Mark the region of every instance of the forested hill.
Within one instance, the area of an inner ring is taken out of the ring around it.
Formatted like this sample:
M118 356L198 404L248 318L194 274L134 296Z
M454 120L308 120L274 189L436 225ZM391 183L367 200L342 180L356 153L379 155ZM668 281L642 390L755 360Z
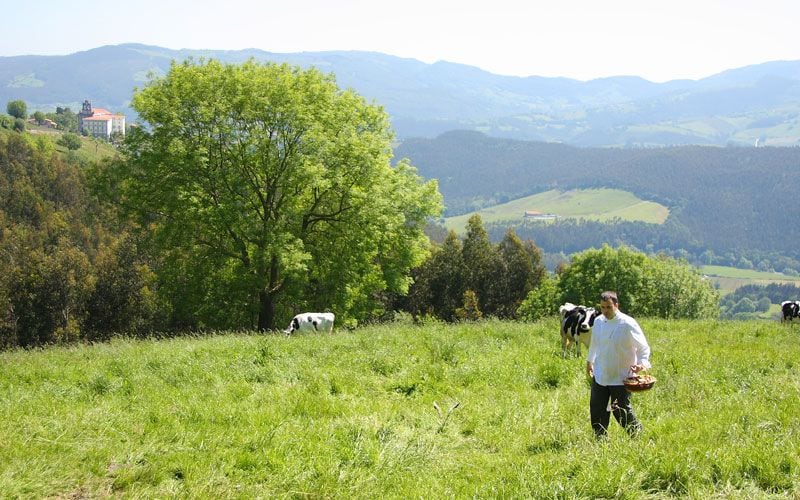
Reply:
M478 132L456 131L440 135L435 139L408 139L394 151L397 158L408 157L425 178L437 178L447 207L447 215L454 215L550 189L609 187L630 191L642 198L659 202L671 208L671 222L684 226L698 245L710 248L717 252L745 248L781 253L797 257L800 238L800 202L797 197L800 186L800 148L751 148L695 146L639 149L597 148L580 148L559 144L492 138Z

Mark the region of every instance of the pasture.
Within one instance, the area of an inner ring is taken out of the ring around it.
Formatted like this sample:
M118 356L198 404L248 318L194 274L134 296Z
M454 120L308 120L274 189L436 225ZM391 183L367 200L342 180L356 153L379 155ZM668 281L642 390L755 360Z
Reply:
M749 269L741 269L727 266L705 265L700 267L701 272L709 277L711 281L717 285L722 295L729 293L742 286L750 284L767 285L772 283L781 284L793 284L800 285L800 277L787 275L780 273L766 272Z
M608 221L617 218L627 220L661 224L666 220L669 214L668 208L655 202L641 200L629 192L613 189L603 188L599 189L573 190L567 191L552 190L511 201L506 203L485 208L473 213L446 218L445 226L458 232L463 232L469 218L476 213L480 214L484 224L499 222L509 222L518 223L522 222L524 213L529 210L556 214L561 218L571 218L604 221Z
M696 498L797 498L800 493L800 344L798 327L762 322L640 320L653 349L655 389L634 396L634 405L645 428L639 438L631 439L613 422L608 441L595 442L588 420L589 386L584 374L584 359L561 358L558 321L554 318L532 324L492 321L456 325L395 323L324 335L227 334L156 340L117 339L109 343L0 352L0 491L9 498L91 498L111 496L142 498L242 498L265 497L385 498L504 497L551 498L662 498L681 495Z

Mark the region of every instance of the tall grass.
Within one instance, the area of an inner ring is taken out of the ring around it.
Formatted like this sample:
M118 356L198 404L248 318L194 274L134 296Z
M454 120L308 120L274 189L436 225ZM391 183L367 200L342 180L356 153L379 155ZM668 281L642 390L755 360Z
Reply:
M115 340L105 344L0 353L0 491L3 497L187 497L198 498L309 497L365 498L518 497L552 498L595 497L797 497L800 493L800 392L798 328L763 322L707 322L641 320L654 351L654 374L659 380L654 390L634 396L634 405L646 429L632 440L614 422L607 442L595 442L589 423L587 382L582 358L562 359L557 323L551 320L533 324L488 321L474 324L413 326L401 324L335 332L333 336L237 334L152 341Z

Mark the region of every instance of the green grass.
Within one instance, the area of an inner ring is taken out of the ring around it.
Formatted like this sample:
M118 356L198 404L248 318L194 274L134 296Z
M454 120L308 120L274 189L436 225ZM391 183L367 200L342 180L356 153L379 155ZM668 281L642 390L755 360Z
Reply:
M742 286L750 284L767 285L773 283L782 284L789 283L800 284L800 277L784 275L785 274L758 271L724 266L716 266L706 265L700 267L702 273L710 277L713 282L718 285L722 294L730 293Z
M82 162L94 162L117 155L117 151L113 145L106 141L89 137L77 136L81 139L82 147L75 151L70 151L65 147L55 143L61 136L63 132L46 127L29 124L26 124L26 130L25 134L28 139L35 141L44 139L50 142L52 147L64 157L73 155ZM0 128L0 135L9 135L19 133L12 130Z
M518 223L524 220L525 211L534 210L545 213L553 213L562 218L583 218L589 220L607 221L615 218L661 224L668 218L669 210L660 204L641 200L631 193L619 190L602 188L604 189L573 190L564 192L552 190L483 209L479 211L445 219L445 226L458 232L463 232L468 219L475 213L480 214L484 223L501 222L513 222Z
M743 269L725 266L719 266L705 265L700 267L703 273L710 276L756 280L765 280L779 282L793 282L800 281L800 277L794 276L790 276L780 273L759 271L750 269Z
M673 496L731 498L797 497L800 493L800 383L797 376L800 342L786 342L791 326L760 322L670 321L641 319L653 349L654 375L660 380L652 391L634 396L634 404L646 430L633 441L614 423L607 442L595 443L588 421L589 388L582 359L561 358L557 322L553 319L534 324L489 321L475 324L415 326L400 324L336 331L333 336L310 335L292 336L241 334L152 341L117 340L104 344L0 353L0 491L9 498L90 498L112 496L140 498L242 498L265 497L387 498L501 497L512 498L663 498Z

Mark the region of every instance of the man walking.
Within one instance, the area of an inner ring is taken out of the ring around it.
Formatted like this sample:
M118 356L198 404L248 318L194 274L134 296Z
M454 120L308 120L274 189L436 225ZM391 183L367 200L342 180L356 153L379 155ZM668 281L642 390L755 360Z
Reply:
M596 319L593 327L587 362L587 373L592 379L590 403L591 424L597 438L603 438L607 434L611 412L620 425L632 436L638 435L642 428L641 423L637 419L631 405L631 395L624 386L623 381L631 373L650 368L650 348L640 326L635 319L619 311L619 304L617 294L611 291L602 292L600 308L602 315Z

